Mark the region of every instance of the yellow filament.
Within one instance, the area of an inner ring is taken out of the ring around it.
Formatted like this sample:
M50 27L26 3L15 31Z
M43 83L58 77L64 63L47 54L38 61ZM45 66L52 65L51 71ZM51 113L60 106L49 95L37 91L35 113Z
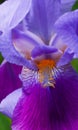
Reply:
M55 64L54 60L46 59L44 60L38 61L37 64L38 70L39 68L38 74L38 78L39 82L43 84L44 87L51 86L54 88L55 88L55 82L53 77L52 70L55 66Z

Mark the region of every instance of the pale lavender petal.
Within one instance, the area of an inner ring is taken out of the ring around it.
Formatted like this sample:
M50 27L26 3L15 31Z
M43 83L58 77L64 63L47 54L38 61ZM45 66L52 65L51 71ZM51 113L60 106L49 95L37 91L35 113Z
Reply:
M65 65L71 62L71 61L74 57L74 52L69 48L68 47L65 43L61 38L61 37L56 34L55 35L53 38L52 40L51 38L50 45L58 49L58 51L53 54L52 53L52 58L55 59L57 63L57 65L55 65L59 67ZM56 59L57 59L58 60L56 60Z
M71 10L72 10L72 7L76 1L77 0L61 0L61 12L62 14Z
M13 114L13 112L17 103L22 95L22 89L21 88L14 91L4 98L0 104L0 113L1 111L4 115L5 114L11 118L12 118Z
M31 59L31 53L34 48L38 46L42 46L45 44L43 42L39 37L32 33L28 31L26 31L26 33L21 31L15 30L13 30L12 33L13 43L16 50L20 53L26 58L29 59Z
M25 92L22 97L19 101L14 111L12 127L12 130L50 130L78 130L78 86L78 74L70 67L65 66L63 73L57 72L59 73L59 77L56 78L55 83L56 81L55 89L51 87L45 88L44 88L39 84L35 84L31 89L31 91L28 95L25 90ZM31 87L30 85L29 89Z
M7 32L3 33L3 35L1 35L0 40L0 51L5 59L11 63L13 63L19 65L26 66L32 69L34 69L35 68L33 63L31 62L33 61L28 60L19 53L15 48L13 44L12 33L10 32L5 33Z
M56 29L56 30L59 36L59 38L60 36L65 44L66 42L66 44L73 52L77 54L78 52L78 10L75 11L67 13L61 17L60 16L59 21L58 19L55 25Z
M67 49L61 57L58 62L57 65L59 67L70 63L74 57L74 52L71 52L71 50Z
M17 24L21 22L21 21L25 16L28 12L30 7L31 1L32 0L16 0L18 1L14 0L10 0L6 1L2 4L0 6L0 31L3 31L14 28Z
M31 58L35 58L35 57L47 54L53 53L57 51L57 49L53 47L50 47L44 44L40 38L34 34L28 31L25 32L27 33L17 30L12 30L12 36L11 38L3 39L6 37L2 36L4 37L1 37L0 50L5 58L10 62L13 63L17 64L22 65L35 70L36 69L37 69L35 65L31 60Z
M19 75L21 72L22 67L20 66L16 66L18 65L11 64L7 62L3 63L0 67L0 101L4 98L10 93L15 90L21 87L22 85L22 83L19 78Z
M26 25L29 30L35 33L40 36L43 41L45 41L45 44L48 44L48 42L51 36L53 29L53 27L54 23L59 16L60 14L60 0L54 0L56 1L52 0L32 0L31 8L30 11L26 17Z

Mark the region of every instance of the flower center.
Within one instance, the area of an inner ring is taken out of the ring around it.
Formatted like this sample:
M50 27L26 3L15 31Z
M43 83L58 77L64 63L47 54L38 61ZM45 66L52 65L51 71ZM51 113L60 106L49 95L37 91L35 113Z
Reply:
M51 86L51 87L55 88L55 81L53 75L54 77L54 73L53 70L55 67L55 61L50 59L46 59L44 60L39 61L35 64L37 64L38 70L38 79L41 84L45 87Z

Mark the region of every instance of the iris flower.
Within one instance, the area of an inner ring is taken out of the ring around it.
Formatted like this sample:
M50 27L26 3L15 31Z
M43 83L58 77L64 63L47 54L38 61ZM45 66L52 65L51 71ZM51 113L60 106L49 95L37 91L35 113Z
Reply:
M72 6L75 1L73 0L64 1L58 0L13 0L9 0L0 5L0 51L5 59L9 62L1 65L1 68L3 71L0 71L1 76L0 77L2 81L0 81L4 83L1 92L6 94L1 98L0 111L9 116L12 120L12 130L78 130L78 75L72 67L71 64L71 60L78 57L78 10L74 11L70 11ZM6 64L10 66L4 70L2 67L6 67ZM7 70L7 71L5 77L1 75ZM11 77L7 73L12 73ZM6 87L6 91L4 92L4 86ZM11 72L11 67L13 66L12 70L15 70ZM19 74L20 81L19 82L18 75ZM14 67L14 64L17 64L16 67ZM16 87L12 89L13 85ZM13 78L13 72L15 74ZM64 13L68 11L71 12ZM8 90L11 88L11 91ZM8 79L6 83L7 77ZM21 70L22 67L22 72ZM22 85L21 83L22 80ZM0 87L1 88L2 84Z

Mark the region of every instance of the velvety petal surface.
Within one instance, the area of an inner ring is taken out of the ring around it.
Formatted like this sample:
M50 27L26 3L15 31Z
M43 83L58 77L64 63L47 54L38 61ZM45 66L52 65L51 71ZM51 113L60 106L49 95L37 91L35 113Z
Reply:
M10 93L18 88L20 88L22 85L22 83L19 78L19 74L21 73L21 69L23 69L21 67L13 64L11 64L7 62L3 63L0 67L0 101L4 98Z
M5 114L11 118L12 118L14 109L15 109L15 107L20 98L22 94L22 89L20 89L22 88L18 89L14 91L4 98L0 104L0 113L1 111L4 115Z
M30 7L31 1L32 0L16 0L18 1L14 0L9 0L7 1L6 1L0 5L0 31L6 31L4 30L8 29L6 30L14 28L25 16L28 12Z
M56 76L57 76L55 80L56 84L55 83L55 88L50 87L46 88L44 88L38 83L28 87L30 88L31 86L31 90L28 94L26 90L25 90L22 97L19 101L14 111L12 127L12 130L51 130L78 130L78 74L69 66L65 66L65 68L61 68L60 72L58 69L56 72ZM64 71L61 71L62 70Z
M28 30L30 30L30 31L35 33L41 37L41 39L45 41L45 44L48 44L48 42L50 39L53 29L53 27L54 23L59 16L60 14L60 0L54 0L56 1L52 0L46 0L48 1L44 0L32 0L31 8L30 11L26 17L26 25Z
M61 17L60 16L59 20L57 20L56 24L55 24L57 32L60 37L62 37L62 39L67 45L71 50L72 51L77 54L78 52L78 48L77 50L78 46L78 10L75 11L67 13Z

